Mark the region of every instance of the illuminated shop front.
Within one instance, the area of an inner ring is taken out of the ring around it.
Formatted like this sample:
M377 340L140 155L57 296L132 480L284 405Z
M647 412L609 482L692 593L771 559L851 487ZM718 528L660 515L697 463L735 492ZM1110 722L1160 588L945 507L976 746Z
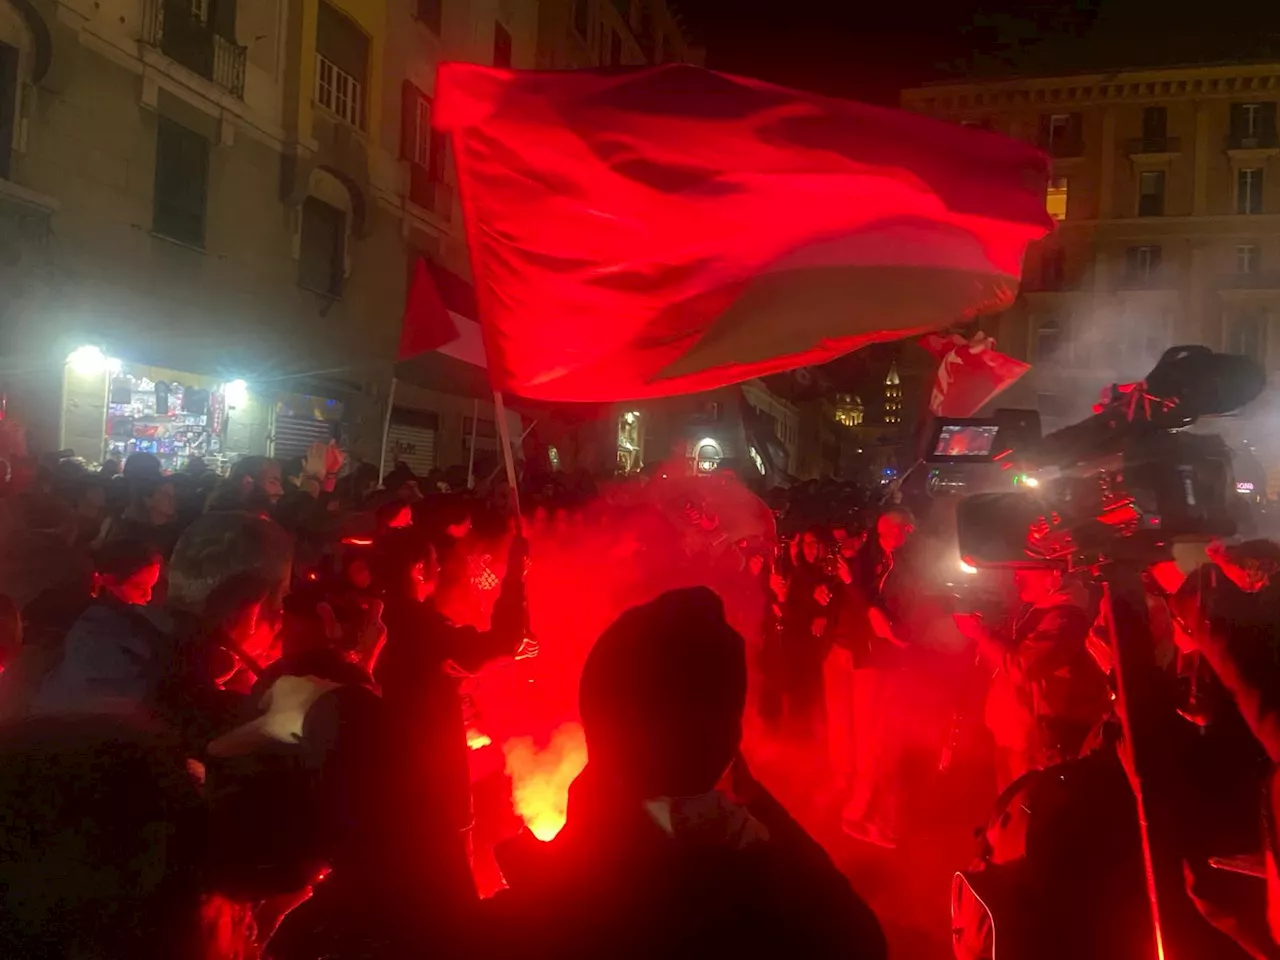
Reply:
M60 445L93 464L112 458L121 462L136 451L156 455L166 471L181 471L192 458L199 457L213 470L225 474L240 457L268 453L272 407L242 379L229 380L116 359L95 346L84 346L70 353L64 366Z

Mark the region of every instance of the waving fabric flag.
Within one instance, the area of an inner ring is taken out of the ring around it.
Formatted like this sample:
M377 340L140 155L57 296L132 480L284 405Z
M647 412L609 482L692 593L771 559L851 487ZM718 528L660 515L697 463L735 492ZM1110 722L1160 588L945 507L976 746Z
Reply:
M1025 247L1051 227L1043 203L1047 161L1030 145L900 112L831 99L681 65L622 71L513 72L451 62L438 70L434 120L452 139L489 368L494 387L545 401L637 399L703 390L826 360L872 342L920 334L1008 304L1015 295Z
M1029 370L1029 365L996 351L994 340L978 332L971 341L958 334L946 336L935 334L923 337L920 343L940 361L930 398L930 413L943 417L970 417Z
M481 331L474 316L476 309L469 288L462 279L418 256L413 264L397 356L397 361L404 361L428 352L437 351L482 368L487 366Z

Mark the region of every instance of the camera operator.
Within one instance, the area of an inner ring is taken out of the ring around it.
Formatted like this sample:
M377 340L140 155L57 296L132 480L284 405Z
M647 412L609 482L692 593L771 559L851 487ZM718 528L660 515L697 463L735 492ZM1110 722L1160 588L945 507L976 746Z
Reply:
M994 671L984 713L996 744L998 786L1001 791L1024 773L1077 757L1087 736L1109 709L1109 694L1103 674L1088 653L1086 642L1092 620L1083 586L1067 579L1064 566L1046 565L1015 570L1014 579L1019 600L1024 604L1007 643L994 636L977 613L956 614L955 620L962 633L976 644L980 656Z

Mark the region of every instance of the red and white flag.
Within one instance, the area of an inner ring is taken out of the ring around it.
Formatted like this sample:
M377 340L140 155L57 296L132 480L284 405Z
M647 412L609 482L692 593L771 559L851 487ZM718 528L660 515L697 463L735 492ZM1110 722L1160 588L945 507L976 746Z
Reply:
M476 319L462 312L475 313L474 307L460 302L452 309L446 302L438 284L443 280L454 288L466 285L460 279L433 265L421 257L416 257L413 264L396 361L405 361L429 352L436 351L481 368L487 365L481 329ZM455 290L451 300L467 301L466 290L460 293Z
M534 399L573 401L636 399L705 390L834 358L864 345L934 330L1009 304L1016 294L1025 247L1052 227L1043 203L1048 161L1033 147L991 133L678 65L619 71L514 72L451 62L439 67L433 121L452 137L484 340L494 387Z
M958 334L945 335L933 334L921 338L921 344L940 361L931 394L929 408L934 416L963 418L973 416L993 398L1015 382L1031 367L1027 364L996 351L994 340L979 332L971 341Z

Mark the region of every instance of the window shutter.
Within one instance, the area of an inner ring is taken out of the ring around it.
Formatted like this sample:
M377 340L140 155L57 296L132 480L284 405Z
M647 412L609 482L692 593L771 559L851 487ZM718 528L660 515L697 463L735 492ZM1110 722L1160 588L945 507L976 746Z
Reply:
M434 128L430 132L429 160L428 169L431 181L444 181L446 160L448 144L448 135Z
M203 246L205 234L205 213L209 166L209 144L203 137L162 116L157 125L156 169L154 185L153 229L161 235L196 246Z
M1083 143L1083 115L1080 113L1073 113L1069 115L1067 130L1068 143L1074 146L1079 145Z
M216 34L233 43L236 43L236 0L211 0L209 22Z
M1230 131L1233 138L1237 140L1245 136L1246 129L1244 104L1230 104Z
M402 106L400 148L400 159L414 160L417 129L418 102L421 96L420 90L407 78L402 85Z
M1261 104L1259 123L1259 132L1262 137L1270 139L1276 137L1277 127L1277 105L1275 101Z

